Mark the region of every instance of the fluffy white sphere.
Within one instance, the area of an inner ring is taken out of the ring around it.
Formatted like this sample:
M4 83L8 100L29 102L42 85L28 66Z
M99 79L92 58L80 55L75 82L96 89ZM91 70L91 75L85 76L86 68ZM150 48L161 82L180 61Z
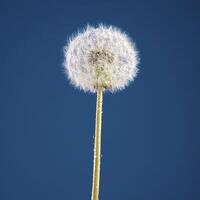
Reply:
M66 71L68 77L73 85L85 91L96 92L97 88L102 88L111 92L122 89L130 83L130 81L133 81L136 76L138 70L137 65L139 60L137 51L134 45L125 33L121 32L117 27L100 25L98 27L94 27L88 26L81 32L80 32L69 40L68 44L64 47L65 56L65 60L64 64Z

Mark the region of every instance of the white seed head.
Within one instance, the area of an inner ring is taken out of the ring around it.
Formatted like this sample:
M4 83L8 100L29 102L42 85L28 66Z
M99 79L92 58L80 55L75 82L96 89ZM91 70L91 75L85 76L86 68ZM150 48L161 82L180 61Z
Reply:
M134 45L126 34L122 32L116 27L110 26L99 25L98 27L94 27L88 26L81 32L80 32L70 40L64 49L65 55L65 59L64 66L68 77L73 85L85 91L96 92L97 88L102 88L111 92L122 89L130 83L130 81L133 81L136 76L138 70L137 65L139 61L137 51Z

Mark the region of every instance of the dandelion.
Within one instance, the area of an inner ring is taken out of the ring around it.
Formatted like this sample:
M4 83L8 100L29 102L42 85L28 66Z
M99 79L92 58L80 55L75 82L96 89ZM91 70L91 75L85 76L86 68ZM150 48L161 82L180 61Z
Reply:
M73 85L87 92L97 93L96 108L95 142L94 143L94 154L93 173L92 200L98 200L99 192L100 173L101 141L101 132L102 110L103 92L108 91L113 92L124 89L136 77L138 70L137 66L139 61L137 51L134 44L127 35L116 27L100 25L96 27L88 26L81 32L71 38L65 48L65 60L64 64L68 78Z

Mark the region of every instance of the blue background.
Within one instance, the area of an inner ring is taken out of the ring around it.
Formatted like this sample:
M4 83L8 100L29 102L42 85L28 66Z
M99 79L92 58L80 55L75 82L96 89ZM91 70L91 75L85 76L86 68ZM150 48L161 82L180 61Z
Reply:
M93 142L95 119L95 105L96 99L94 94L87 94L72 87L64 75L62 65L64 57L63 48L69 36L79 28L83 28L87 23L94 24L102 22L120 27L128 33L136 43L141 56L140 71L137 79L125 90L115 94L105 93L104 98L103 127L102 134L102 165L100 199L109 200L200 200L200 170L199 144L200 140L199 121L199 64L200 6L197 0L180 0L158 1L154 0L126 1L49 1L18 1L0 0L0 154L0 200L86 200L90 199L92 176L93 148Z

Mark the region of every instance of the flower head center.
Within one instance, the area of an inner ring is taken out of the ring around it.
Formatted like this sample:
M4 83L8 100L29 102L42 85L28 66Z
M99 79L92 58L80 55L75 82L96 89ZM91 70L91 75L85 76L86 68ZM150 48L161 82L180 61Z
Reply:
M96 50L91 50L89 54L89 59L88 57L89 63L91 63L93 65L97 66L107 64L111 64L113 62L114 58L114 54L108 50L104 49L94 49Z

